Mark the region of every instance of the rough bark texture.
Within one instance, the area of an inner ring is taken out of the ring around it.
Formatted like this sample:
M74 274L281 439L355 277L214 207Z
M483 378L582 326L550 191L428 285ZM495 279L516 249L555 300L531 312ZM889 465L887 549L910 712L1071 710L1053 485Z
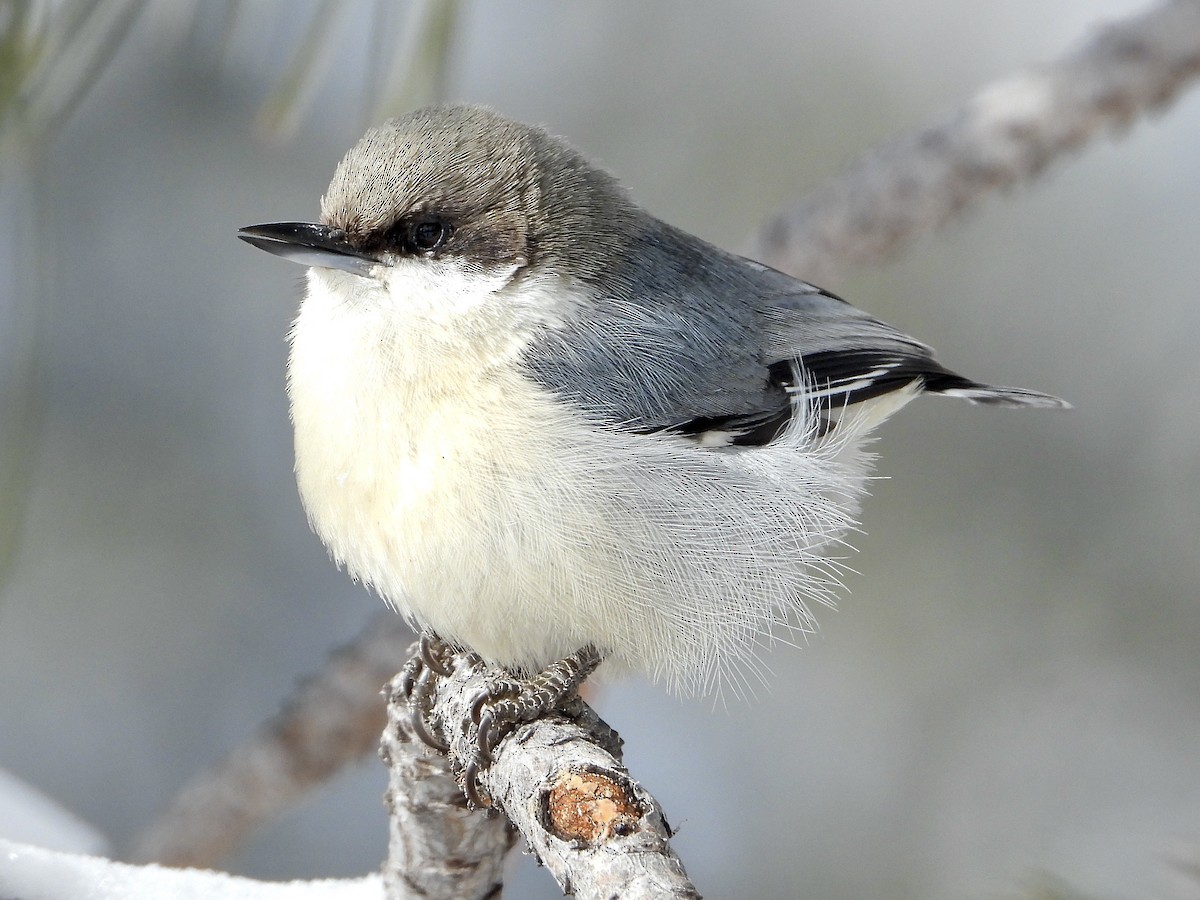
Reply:
M582 700L573 705L571 716L553 715L517 728L497 745L492 765L480 774L480 784L502 817L484 809L473 812L479 827L510 820L565 893L580 898L699 898L669 843L671 832L655 799L631 777L613 752L619 753L619 741L611 730ZM455 661L453 675L439 681L429 721L433 731L450 745L452 768L460 772L475 751L477 731L471 720L471 703L501 674L461 654ZM391 852L385 870L385 882L407 884L420 874L409 868L421 860L411 853L411 838L393 825ZM396 687L389 705L389 733L409 734L409 705ZM460 829L457 809L452 820L441 826L434 819L423 823L426 828ZM429 896L454 897L483 895L451 892ZM441 767L436 780L447 782L449 770ZM392 775L394 791L405 780ZM410 763L401 758L400 767L407 769ZM460 801L463 792L452 783Z
M386 896L392 900L416 896L433 900L453 898L476 900L500 896L505 857L515 842L516 833L504 816L468 809L463 792L451 774L448 757L434 752L416 740L409 727L408 705L395 682L388 687L388 721L382 738L381 755L390 772L385 800L389 811L389 853L383 871Z

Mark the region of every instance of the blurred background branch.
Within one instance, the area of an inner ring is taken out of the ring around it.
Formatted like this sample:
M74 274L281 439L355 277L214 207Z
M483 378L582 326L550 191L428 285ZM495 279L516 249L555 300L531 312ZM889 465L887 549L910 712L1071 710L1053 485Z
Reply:
M1200 4L1193 0L1167 0L1137 15L1107 24L1077 50L1054 61L988 85L943 120L882 144L796 206L776 213L753 235L747 253L751 257L819 284L835 283L856 267L886 260L919 237L963 216L987 195L1037 176L1049 165L1104 132L1121 129L1173 102L1200 74Z
M397 661L405 659L413 636L400 617L389 610L376 613L362 633L350 644L333 653L319 672L298 686L280 713L262 726L255 735L214 766L196 775L142 833L129 855L135 860L184 867L211 868L232 853L256 830L302 800L352 762L377 752L386 719L382 687L399 670Z

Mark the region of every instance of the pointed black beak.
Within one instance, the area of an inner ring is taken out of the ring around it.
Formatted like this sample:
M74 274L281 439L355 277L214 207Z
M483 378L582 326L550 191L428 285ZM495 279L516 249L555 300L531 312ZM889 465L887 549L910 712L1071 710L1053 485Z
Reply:
M301 223L274 223L246 227L239 230L238 237L247 243L273 254L309 266L338 269L366 277L372 268L380 263L378 259L355 248L348 240L345 231L317 224Z

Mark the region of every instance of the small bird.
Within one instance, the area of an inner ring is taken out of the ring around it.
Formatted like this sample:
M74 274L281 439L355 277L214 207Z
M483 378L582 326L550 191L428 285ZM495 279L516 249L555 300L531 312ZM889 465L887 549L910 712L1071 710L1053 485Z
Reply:
M996 406L1053 408L1067 405L1049 394L977 383L942 367L927 346L821 289L711 245L652 216L633 202L617 181L560 138L477 106L442 105L423 109L370 129L341 161L321 202L320 224L284 223L243 228L238 236L258 247L308 266L307 290L291 332L288 379L299 491L312 526L336 561L424 630L518 676L530 676L586 647L608 669L638 671L680 693L744 692L765 676L760 650L813 628L812 604L832 604L872 460L863 445L873 428L921 392Z

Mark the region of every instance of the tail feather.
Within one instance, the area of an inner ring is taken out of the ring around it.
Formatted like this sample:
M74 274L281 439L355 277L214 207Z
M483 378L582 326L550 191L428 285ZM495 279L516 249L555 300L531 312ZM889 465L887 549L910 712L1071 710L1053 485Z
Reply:
M984 384L951 374L928 378L923 388L929 393L965 399L973 403L997 407L1019 408L1070 409L1072 404L1055 396L1025 389Z

